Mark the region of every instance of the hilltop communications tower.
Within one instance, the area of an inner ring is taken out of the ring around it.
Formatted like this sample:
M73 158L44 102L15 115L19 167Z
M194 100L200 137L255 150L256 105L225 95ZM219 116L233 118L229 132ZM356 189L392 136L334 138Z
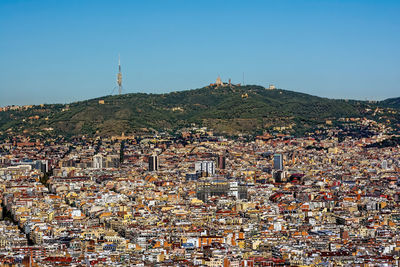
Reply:
M117 75L117 82L119 90L119 95L121 95L122 91L122 75L121 70L120 57L119 55L118 67L119 71Z

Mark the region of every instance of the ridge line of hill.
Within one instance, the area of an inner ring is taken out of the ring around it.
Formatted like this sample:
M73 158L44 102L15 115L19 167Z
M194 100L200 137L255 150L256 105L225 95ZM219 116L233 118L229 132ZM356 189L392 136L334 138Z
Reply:
M218 133L232 135L243 133L260 133L274 129L300 135L327 121L335 121L343 117L365 117L378 119L375 108L379 108L385 111L383 115L396 124L400 119L397 111L400 107L400 98L393 98L382 101L374 102L355 100L332 99L281 89L270 90L258 85L249 85L245 86L225 86L221 87L209 86L197 89L158 94L132 93L121 95L112 95L64 104L52 104L40 105L24 110L11 110L0 112L0 133L7 134L20 131L26 134L57 134L69 136L80 134L93 135L114 135L124 133L150 132L154 130L172 131L195 124L212 128Z

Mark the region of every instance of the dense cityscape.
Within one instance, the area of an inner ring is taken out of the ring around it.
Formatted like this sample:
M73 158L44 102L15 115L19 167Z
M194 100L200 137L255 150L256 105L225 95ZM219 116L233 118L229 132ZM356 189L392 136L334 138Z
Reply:
M345 266L368 267L400 267L400 1L330 0L261 1L169 0L132 1L0 0L0 266L11 267L95 266L192 267L260 267L264 266L327 267Z
M21 135L1 142L0 165L2 219L0 223L0 263L5 264L23 264L27 266L81 265L238 266L260 266L329 264L340 265L366 264L391 266L399 264L400 194L399 186L400 158L399 146L378 147L374 145L392 137L383 125L367 119L355 118L348 125L368 127L370 136L358 138L350 136L337 140L338 128L325 126L324 139L317 136L295 137L284 133L265 134L251 139L240 137L233 139L214 135L211 129L195 126L181 130L174 136L164 133L146 136L78 137L71 139L32 140Z

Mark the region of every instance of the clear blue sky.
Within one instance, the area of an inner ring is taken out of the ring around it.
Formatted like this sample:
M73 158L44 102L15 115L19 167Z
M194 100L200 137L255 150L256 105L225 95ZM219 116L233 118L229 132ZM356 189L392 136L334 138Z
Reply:
M0 106L16 104L63 103L108 95L116 85L118 53L121 57L125 92L143 92L160 93L201 87L214 81L219 74L225 82L231 77L233 82L240 83L245 72L245 84L257 84L266 86L271 82L279 87L325 97L365 99L381 99L400 96L400 1L370 0L330 0L300 1L296 0L254 1L185 0L101 1L38 1L0 0Z

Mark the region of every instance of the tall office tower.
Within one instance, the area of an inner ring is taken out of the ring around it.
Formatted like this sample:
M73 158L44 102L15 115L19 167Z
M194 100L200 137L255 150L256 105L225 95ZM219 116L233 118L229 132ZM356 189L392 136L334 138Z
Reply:
M49 170L49 165L48 160L36 160L35 163L35 169L36 169L42 172L43 173L47 173Z
M157 171L159 169L159 165L158 156L154 154L151 156L149 156L148 161L149 167L149 171Z
M223 155L219 155L217 159L217 168L221 169L225 169L226 167L226 157Z
M195 171L205 175L207 176L216 174L215 173L215 162L213 161L200 161L195 163Z
M274 157L274 170L283 170L283 155L281 154L275 154Z
M96 154L98 155L93 156L93 168L98 169L102 169L103 167L103 163L104 159L102 155L100 154Z
M381 164L383 170L384 168L385 170L388 169L388 164L387 160L383 160Z

